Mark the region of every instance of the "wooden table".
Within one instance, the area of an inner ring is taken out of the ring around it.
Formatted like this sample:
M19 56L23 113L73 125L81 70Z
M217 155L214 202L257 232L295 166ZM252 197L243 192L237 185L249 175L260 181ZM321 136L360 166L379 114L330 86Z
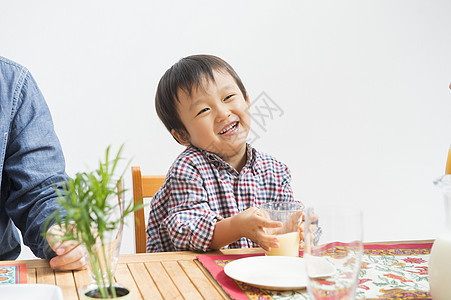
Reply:
M132 290L132 299L231 299L196 258L197 255L204 254L187 251L181 252L170 252L120 255L115 277L116 282ZM62 290L64 299L69 300L80 299L79 288L91 283L87 270L81 271L56 272L51 269L47 260L41 259L34 260L11 261L7 263L26 263L28 275L28 283L37 283L58 285ZM234 249L213 251L207 253L216 255L227 254L261 253L263 249L258 248L254 249Z

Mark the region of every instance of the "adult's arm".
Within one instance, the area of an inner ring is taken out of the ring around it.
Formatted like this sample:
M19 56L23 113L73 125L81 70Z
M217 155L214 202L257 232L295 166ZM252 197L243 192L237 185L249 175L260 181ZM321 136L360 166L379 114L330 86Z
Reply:
M24 244L30 247L35 255L42 258L49 258L56 255L49 247L46 240L42 235L43 225L46 219L58 206L56 199L55 187L61 187L61 183L66 179L65 168L65 161L59 141L55 133L49 109L36 83L28 71L23 71L22 76L15 87L11 109L11 120L7 138L7 144L3 169L2 191L6 191L4 196L6 197L5 206L7 213L22 233Z

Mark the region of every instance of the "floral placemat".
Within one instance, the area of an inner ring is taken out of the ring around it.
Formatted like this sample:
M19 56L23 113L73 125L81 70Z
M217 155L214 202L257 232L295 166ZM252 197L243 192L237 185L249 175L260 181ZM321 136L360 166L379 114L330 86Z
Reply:
M432 299L429 292L428 275L428 260L432 243L422 243L424 244L365 245L358 287L356 291L356 299ZM199 260L223 288L232 299L308 299L307 291L303 289L294 291L275 291L260 289L230 278L224 273L224 266L229 262L241 258L264 254L250 254L246 255L202 255L196 256Z
M25 264L8 264L6 265L0 265L0 284L12 284L27 283L27 269Z

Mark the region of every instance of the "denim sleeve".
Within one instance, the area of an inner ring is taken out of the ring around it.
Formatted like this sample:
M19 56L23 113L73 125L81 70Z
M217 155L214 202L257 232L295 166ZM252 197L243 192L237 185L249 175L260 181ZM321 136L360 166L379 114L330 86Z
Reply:
M59 141L54 130L50 112L40 91L32 76L28 73L18 94L12 114L12 119L6 151L3 173L2 190L8 191L5 207L8 214L22 233L24 244L30 247L33 252L37 257L48 258L55 256L54 252L49 248L45 238L41 235L46 218L58 207L56 199L55 187L61 188L61 183L66 179L64 158Z

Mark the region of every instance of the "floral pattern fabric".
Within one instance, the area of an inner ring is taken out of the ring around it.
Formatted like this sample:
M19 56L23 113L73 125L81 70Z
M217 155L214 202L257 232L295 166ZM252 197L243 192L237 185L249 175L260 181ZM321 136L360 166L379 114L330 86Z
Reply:
M27 276L26 265L24 264L13 264L9 265L0 265L0 284L12 284L27 283Z
M365 245L356 293L356 299L432 299L429 291L428 274L428 261L432 243L423 243L421 244L399 244L391 245L383 244ZM197 257L229 295L234 299L273 299L278 300L293 299L308 299L307 290L283 291L275 291L260 289L238 281L233 280L224 273L223 268L229 262L239 258L248 257L253 255L202 255Z

